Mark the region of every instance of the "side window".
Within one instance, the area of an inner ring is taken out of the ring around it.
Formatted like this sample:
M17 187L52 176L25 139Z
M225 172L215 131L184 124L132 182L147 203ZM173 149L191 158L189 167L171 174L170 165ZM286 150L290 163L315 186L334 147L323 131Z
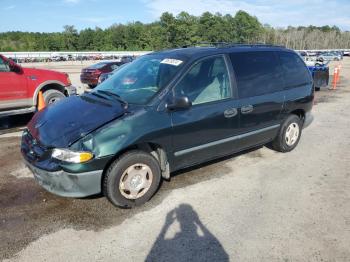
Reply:
M9 72L10 70L8 65L0 56L0 72Z
M177 85L174 90L176 96L186 96L189 98L193 105L216 101L224 99L231 97L231 88L229 80L229 76L226 65L225 60L221 55L217 57L213 57L202 60L195 64L186 74L183 78Z
M230 56L237 80L238 92L240 98L252 97L283 90L283 77L278 58L274 52L266 51L260 52L246 52L232 53Z
M311 82L311 78L309 72L304 63L298 55L293 53L287 52L278 52L281 64L281 68L283 69L285 82L285 88L288 89L306 84L310 83Z

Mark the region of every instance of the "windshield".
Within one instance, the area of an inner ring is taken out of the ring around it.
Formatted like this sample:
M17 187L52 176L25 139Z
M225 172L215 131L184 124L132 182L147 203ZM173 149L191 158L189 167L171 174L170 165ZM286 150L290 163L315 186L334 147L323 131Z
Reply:
M182 67L185 64L184 59L178 59L170 58L158 55L148 55L141 57L133 62L120 68L108 79L97 87L93 92L97 92L100 90L108 91L114 93L127 102L131 104L146 104L160 90L168 84Z

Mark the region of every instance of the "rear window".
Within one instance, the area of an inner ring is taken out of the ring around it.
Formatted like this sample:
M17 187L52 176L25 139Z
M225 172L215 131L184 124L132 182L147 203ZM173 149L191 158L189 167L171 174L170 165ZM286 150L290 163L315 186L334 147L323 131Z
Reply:
M100 62L102 63L99 63L89 66L89 69L100 69L107 65L107 63L106 63Z
M311 77L309 71L302 60L297 54L289 52L278 52L281 64L281 68L282 68L284 73L285 87L287 89L289 89L311 83Z
M267 51L261 52L242 52L230 54L232 64L235 72L238 89L238 94L240 98L252 97L280 91L283 89L283 77L277 55L273 52Z

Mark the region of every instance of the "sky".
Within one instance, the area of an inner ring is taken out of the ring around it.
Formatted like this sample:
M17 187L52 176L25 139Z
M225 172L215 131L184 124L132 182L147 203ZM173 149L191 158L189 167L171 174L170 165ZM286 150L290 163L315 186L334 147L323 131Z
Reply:
M261 23L270 25L274 27L301 26L314 25L318 26L325 25L335 25L344 30L350 30L350 0L291 0L287 1L279 0L0 0L0 32L13 31L48 32L61 32L64 25L73 25L79 30L89 27L93 28L97 27L105 28L117 23L124 23L136 21L147 23L157 20L163 12L170 12L176 15L183 10L194 15L200 15L204 12L208 11L213 13L217 12L234 15L239 10L243 10L257 17Z

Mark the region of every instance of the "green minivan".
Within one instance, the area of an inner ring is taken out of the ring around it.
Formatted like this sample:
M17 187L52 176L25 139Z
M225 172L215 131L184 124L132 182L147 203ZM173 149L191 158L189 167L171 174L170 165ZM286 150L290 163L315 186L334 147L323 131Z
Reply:
M26 165L31 169L37 182L48 191L61 196L70 197L84 197L103 193L115 206L127 208L145 203L156 193L162 179L170 179L172 172L250 148L269 143L278 151L285 152L293 150L298 143L303 128L310 124L312 120L311 109L313 104L314 90L311 76L305 64L295 52L279 46L259 45L226 45L220 46L182 48L157 52L142 56L114 73L111 77L91 91L78 96L66 98L36 113L23 133L21 149Z

